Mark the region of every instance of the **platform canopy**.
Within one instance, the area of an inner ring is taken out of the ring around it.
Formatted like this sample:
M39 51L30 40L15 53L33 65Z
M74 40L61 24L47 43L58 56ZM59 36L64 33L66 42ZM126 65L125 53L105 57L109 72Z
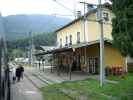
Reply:
M87 47L92 45L100 43L99 42L99 40L95 40L97 41L94 41L82 43L77 44L69 46L70 47L57 48L50 50L44 51L40 53L37 53L34 55L39 56L49 54L54 54L66 52L73 52L74 50L74 49L83 47ZM104 42L106 42L110 44L112 44L112 41L108 39L105 39Z

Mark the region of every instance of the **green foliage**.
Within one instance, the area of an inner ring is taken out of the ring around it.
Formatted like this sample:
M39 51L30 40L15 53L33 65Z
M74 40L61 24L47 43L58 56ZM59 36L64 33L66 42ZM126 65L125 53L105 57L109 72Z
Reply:
M51 16L47 15L42 15L34 14L32 15L14 15L3 17L4 28L5 30L7 42L10 59L13 59L14 57L14 52L21 50L21 52L17 52L17 55L22 56L23 56L23 53L26 53L28 51L29 45L29 39L30 41L29 35L29 31L33 31L32 32L34 36L33 38L35 46L37 47L41 45L55 45L56 41L56 35L55 33L51 33L60 27L66 24L71 21L71 19L60 17Z
M44 99L49 100L62 100L63 97L65 98L63 100L132 100L133 96L133 85L132 87L133 79L132 74L128 74L123 77L122 76L117 84L106 83L103 87L100 87L99 81L92 79L87 79L82 81L66 82L58 84L54 84L46 86L45 86L39 90L43 91L42 92ZM114 77L115 80L118 77Z
M8 49L10 58L12 59L14 57L20 57L24 56L24 52L25 53L28 51L29 45L30 42L29 42L31 38L29 37L30 38L20 39L21 40L8 41L7 46L8 44ZM36 48L37 47L41 45L48 45L46 46L50 45L48 46L52 45L51 46L55 45L56 41L56 34L54 33L44 33L42 34L36 35L33 37L33 41Z
M114 45L120 50L122 55L124 56L128 56L128 55L132 57L133 57L133 0L112 0L113 3L112 6L113 13L115 14L115 18L112 20L113 24L112 36L113 36L114 41Z
M22 57L23 55L23 51L19 49L14 49L12 53L14 57Z
M37 46L37 47L41 45L50 45L48 46L53 45L55 45L56 41L56 33L45 33L38 35L34 37L33 38L35 46Z

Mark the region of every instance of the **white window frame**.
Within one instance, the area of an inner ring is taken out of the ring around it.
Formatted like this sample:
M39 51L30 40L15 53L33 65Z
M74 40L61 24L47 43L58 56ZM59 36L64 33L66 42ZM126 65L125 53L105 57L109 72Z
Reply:
M103 21L107 21L105 22L109 21L109 13L105 11L103 11L102 14Z
M80 43L80 32L77 32L77 43Z
M109 20L109 12L106 11L102 11L102 17L104 22L110 21ZM100 19L99 20L100 16L98 10L96 13L96 20L99 21ZM108 20L105 20L105 14L104 16L105 13L108 14L107 18L108 16Z
M60 38L60 47L62 47L62 38Z
M65 46L68 46L68 36L66 36L66 41Z
M70 33L69 38L69 45L72 45L72 35Z

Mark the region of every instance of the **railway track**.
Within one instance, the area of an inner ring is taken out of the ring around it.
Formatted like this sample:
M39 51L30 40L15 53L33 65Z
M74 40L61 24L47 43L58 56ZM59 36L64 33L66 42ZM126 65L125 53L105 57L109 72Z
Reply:
M52 84L57 83L52 81L53 80L48 79L40 74L39 73L35 74L36 73L30 73L30 75L24 74L27 79L37 88L40 89L42 87ZM76 99L63 92L63 91L57 88L54 89L58 90L58 92L66 96L71 100L76 100ZM33 77L36 78L37 81L38 79L38 82L36 82L35 81L33 78ZM42 85L38 85L38 84L39 81L40 82L41 82ZM32 80L31 78L32 76Z
M37 77L37 76L30 74L24 74L24 75L36 88L40 89L41 87L49 85L50 84L46 81L42 80L42 79Z

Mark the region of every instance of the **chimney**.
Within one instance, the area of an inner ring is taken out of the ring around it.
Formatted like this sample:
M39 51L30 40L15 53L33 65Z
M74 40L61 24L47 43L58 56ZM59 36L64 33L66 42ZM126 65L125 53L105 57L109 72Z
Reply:
M81 11L77 11L77 18L81 17Z

